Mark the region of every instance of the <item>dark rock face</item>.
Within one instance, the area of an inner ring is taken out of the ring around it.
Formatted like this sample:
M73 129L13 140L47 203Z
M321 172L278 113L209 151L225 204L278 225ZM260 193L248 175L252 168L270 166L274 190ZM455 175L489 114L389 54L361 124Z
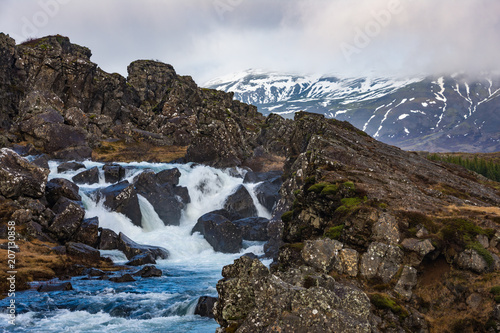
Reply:
M156 264L155 258L154 258L152 253L150 252L145 252L136 255L129 260L125 265L134 266L139 266L147 264Z
M10 198L17 198L21 196L25 196L35 198L40 198L44 193L49 171L47 169L41 168L29 162L11 150L4 148L0 149L0 194L5 197Z
M197 223L193 228L192 233L196 232L200 232L211 246L213 247L215 251L227 253L235 253L239 252L242 246L242 235L241 230L222 215L207 213L198 219Z
M72 284L69 282L62 282L64 283L56 284L44 284L40 285L37 289L38 292L44 292L63 291L69 291L73 290Z
M83 258L87 260L94 261L98 261L100 258L100 252L94 248L85 244L70 242L66 244L66 248L67 254L73 256Z
M235 225L242 231L242 237L244 240L255 241L265 241L269 240L267 229L269 220L265 218L256 217L247 218L238 220L231 222Z
M135 282L136 280L129 274L124 274L121 276L117 277L113 277L109 279L109 281L119 283L131 282Z
M179 225L182 210L189 201L184 201L190 197L185 188L177 186L181 174L178 169L171 169L162 171L156 174L151 171L146 171L140 174L134 181L135 188L137 193L145 197L154 208L156 212L165 225Z
M114 231L109 229L103 228L100 233L99 240L99 244L98 248L102 250L113 250L118 248L118 241L119 237L118 236Z
M134 186L127 181L123 181L119 183L96 191L97 199L104 198L104 205L112 210L123 214L129 218L134 225L141 226L142 224L142 216L136 190L135 192Z
M214 297L207 296L203 296L199 298L199 299L195 309L195 315L199 315L202 317L214 318L213 308L218 298Z
M65 163L61 163L57 168L58 173L61 173L69 171L75 171L81 169L85 169L85 165L81 163L75 162L63 162Z
M252 198L249 193L247 189L242 185L240 185L235 192L227 198L224 207L229 213L239 215L243 217L252 217L257 216L257 210L254 205Z
M99 171L97 167L93 167L93 168L83 171L72 177L72 180L77 184L90 184L88 185L94 184L99 182Z
M125 178L125 168L119 165L115 165L111 164L113 165L104 165L103 168L105 180L108 183L115 183L119 182Z
M46 198L50 206L52 206L62 197L72 200L77 201L81 201L82 199L78 192L79 192L79 186L66 179L60 178L54 178L49 181L46 186L45 193L46 191Z
M282 171L256 172L250 171L245 174L245 175L243 183L255 183L272 181L278 178L282 177L283 173Z
M283 182L280 176L275 178L268 181L265 181L261 184L257 185L254 190L258 200L261 205L265 207L268 211L272 212L274 207L280 198L279 190L280 190Z
M161 277L162 275L162 271L154 266L152 265L147 265L140 270L133 274L135 276L140 276L143 278L157 277Z
M77 230L80 228L85 212L81 205L74 201L64 198L60 198L54 207L54 211L56 214L54 220L48 229L61 241L65 240L72 239Z
M46 154L42 154L32 160L31 163L32 163L42 168L49 169L49 163L48 165L49 159L49 158Z
M135 242L122 233L120 233L118 237L118 245L117 249L123 252L129 260L135 256L139 254L146 253L151 253L155 259L167 259L169 255L168 251L166 249L156 246L142 245Z
M80 225L80 228L76 232L74 237L74 241L82 243L88 245L92 247L97 247L99 241L98 234L99 224L99 220L97 216L92 218L84 219Z

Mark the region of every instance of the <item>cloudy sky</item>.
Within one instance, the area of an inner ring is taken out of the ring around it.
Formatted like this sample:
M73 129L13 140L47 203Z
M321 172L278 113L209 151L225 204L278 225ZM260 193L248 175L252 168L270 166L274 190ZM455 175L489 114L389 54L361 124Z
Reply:
M212 78L252 68L297 73L355 75L416 75L466 71L472 72L500 70L500 0L244 0L0 0L0 30L21 42L29 37L39 37L51 34L65 34L75 43L89 47L93 53L92 60L106 71L126 74L126 66L135 59L156 59L173 65L180 74L192 76L200 85Z

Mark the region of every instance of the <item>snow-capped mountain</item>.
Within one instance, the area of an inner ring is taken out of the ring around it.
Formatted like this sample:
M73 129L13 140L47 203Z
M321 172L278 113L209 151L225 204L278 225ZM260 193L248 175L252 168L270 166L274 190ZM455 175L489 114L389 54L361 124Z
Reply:
M484 75L478 78L472 78L462 74L436 77L402 79L380 78L341 78L333 76L315 76L295 75L251 70L209 81L205 86L234 93L234 98L243 102L256 105L263 114L276 113L289 117L300 110L324 114L328 117L348 121L377 139L410 150L485 152L500 151L500 75Z

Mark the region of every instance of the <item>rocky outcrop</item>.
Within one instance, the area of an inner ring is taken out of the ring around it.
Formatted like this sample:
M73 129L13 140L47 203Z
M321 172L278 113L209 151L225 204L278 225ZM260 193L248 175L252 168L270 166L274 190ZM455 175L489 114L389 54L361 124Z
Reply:
M95 194L98 200L104 199L104 205L112 210L123 214L129 218L134 225L142 226L142 216L136 191L134 185L125 180L121 182L102 189L97 190Z
M244 218L247 217L253 217L257 216L257 210L253 203L253 199L247 189L242 185L240 185L233 194L229 195L224 204L224 208L231 214L239 215Z
M222 215L207 213L200 217L192 230L192 233L197 232L204 236L208 243L213 247L215 251L227 253L237 253L241 250L242 244L242 232L238 227Z
M242 235L242 239L252 241L265 241L269 240L269 236L267 231L268 223L269 225L269 220L265 218L257 217L249 217L251 218L240 219L231 222L241 230Z
M87 185L95 184L99 182L99 171L97 167L94 167L87 170L83 171L72 177L73 182L77 184L89 184Z
M145 171L134 179L135 190L141 195L146 198L165 225L179 225L182 211L189 202L189 196L185 187L178 186L180 174L179 170L175 168L155 173L152 171Z
M151 253L154 259L167 259L169 255L168 251L161 247L146 245L142 245L135 242L121 232L118 236L117 245L117 249L123 252L129 260L130 260L137 255L147 253Z
M35 198L39 198L44 195L47 179L49 172L47 169L41 168L30 163L26 160L10 149L2 148L0 151L0 194L7 198L16 198L23 196Z
M198 299L194 314L197 315L202 316L200 317L214 318L213 308L217 300L217 298L208 296L203 296Z

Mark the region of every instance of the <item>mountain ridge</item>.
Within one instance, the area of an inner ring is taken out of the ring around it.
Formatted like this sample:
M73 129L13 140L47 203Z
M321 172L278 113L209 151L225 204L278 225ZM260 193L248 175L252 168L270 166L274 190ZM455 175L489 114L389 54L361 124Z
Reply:
M434 152L458 151L471 152L494 152L500 150L500 136L496 128L500 127L499 95L500 97L500 74L483 75L480 79L463 74L454 74L450 76L425 77L404 79L390 78L343 78L331 76L299 75L250 70L235 75L209 81L206 85L212 88L234 93L235 98L244 102L256 105L263 114L275 113L288 117L301 110L323 114L330 118L349 121L355 126L383 142L397 146L406 150L426 150Z

